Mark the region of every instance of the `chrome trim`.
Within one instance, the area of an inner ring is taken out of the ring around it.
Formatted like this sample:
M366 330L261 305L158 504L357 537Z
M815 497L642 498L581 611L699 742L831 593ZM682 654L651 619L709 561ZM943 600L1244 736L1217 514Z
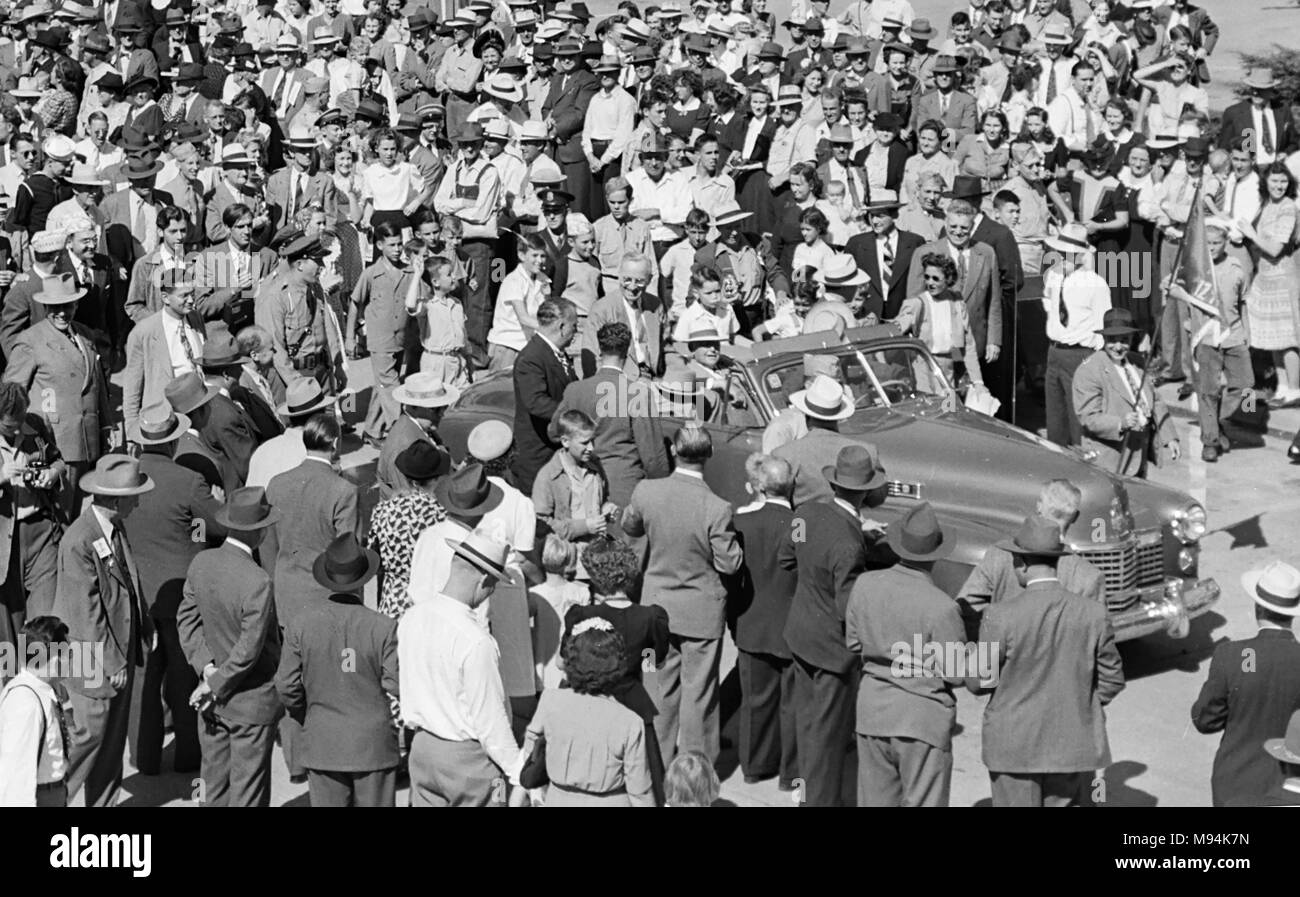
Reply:
M1138 605L1110 616L1116 641L1125 641L1178 628L1181 617L1189 620L1206 612L1221 597L1220 587L1214 579L1199 580L1189 584L1172 578L1163 585L1140 590Z

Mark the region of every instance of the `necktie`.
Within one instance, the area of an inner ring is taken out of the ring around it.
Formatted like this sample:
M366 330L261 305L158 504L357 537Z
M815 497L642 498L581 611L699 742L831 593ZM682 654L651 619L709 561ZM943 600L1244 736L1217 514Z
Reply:
M1056 96L1057 92L1056 82L1057 74L1055 63L1051 63L1046 95L1046 103L1050 104Z
M844 171L852 204L855 209L861 205L859 193L853 172L845 166Z
M1083 113L1085 121L1085 126L1086 146L1091 147L1095 138L1095 131L1093 119L1085 100Z
M179 326L179 333L181 344L187 360L192 370L196 369L194 349L188 334L187 322L182 319Z
M948 95L940 92L940 115L941 117L946 114L948 107Z
M273 93L272 104L278 114L279 114L283 97L288 79L287 75L282 71L278 78L277 85Z
M894 256L891 248L889 238L885 238L882 246L881 271L881 278L882 284L881 289L882 297L887 297L889 283L892 272L892 265L894 260Z
M958 292L964 296L964 290L967 273L967 251L964 249L958 251L958 280L957 284Z
M1274 148L1272 130L1267 109L1261 112L1261 147L1266 154L1273 154Z
M1069 316L1068 307L1064 298L1065 290L1065 284L1063 281L1058 298L1058 317L1062 327L1069 327Z
M1122 364L1121 368L1125 377L1134 396L1134 408L1141 414L1146 415L1145 403L1142 395L1140 391L1140 383L1135 374L1134 370L1127 364Z
M301 191L299 174L295 171L290 171L290 177L291 185L289 201L289 208L286 218L291 221L296 210L297 210Z
M146 205L142 200L138 200L137 209L133 223L133 231L140 236L141 242L146 252L152 252L155 247L149 244L148 233Z
M1228 210L1229 216L1235 215L1235 199L1239 182L1234 176L1232 179L1232 187L1229 195Z

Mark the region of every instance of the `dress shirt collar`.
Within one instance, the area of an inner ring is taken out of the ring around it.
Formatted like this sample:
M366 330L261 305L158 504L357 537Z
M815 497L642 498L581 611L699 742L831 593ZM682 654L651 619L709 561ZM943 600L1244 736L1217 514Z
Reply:
M686 469L681 467L677 467L674 472L683 476L694 478L703 482L704 480L703 474L701 471Z
M559 357L563 354L559 347L554 343L542 332L539 329L535 334L548 345L557 357Z
M252 556L252 550L249 546L239 539L233 536L228 535L226 539L226 544L245 553L251 558Z
M113 537L114 529L113 523L109 521L103 509L92 502L91 507L92 512L97 522L104 537L111 543Z
M305 460L314 461L324 464L332 469L333 469L333 463L329 460L312 454L308 454Z
M764 498L764 504L773 504L788 509L792 510L792 506L789 500L784 498L778 497L768 496Z
M854 519L861 520L860 511L847 501L837 496L833 499L833 503L841 508L851 515Z

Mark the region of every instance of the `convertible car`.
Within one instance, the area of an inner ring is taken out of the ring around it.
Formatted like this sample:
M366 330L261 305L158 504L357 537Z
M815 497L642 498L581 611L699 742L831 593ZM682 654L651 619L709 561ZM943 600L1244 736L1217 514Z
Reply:
M704 418L716 450L704 474L713 490L737 506L746 504L744 459L760 448L763 427L788 404L789 395L803 387L803 353L835 354L855 399L857 413L839 425L841 433L875 443L890 481L884 504L870 509L870 517L888 525L920 500L930 502L956 540L956 549L935 567L936 582L954 597L989 545L1013 532L1035 505L1042 483L1055 478L1067 478L1083 491L1080 515L1065 536L1070 547L1104 572L1107 603L1118 641L1165 631L1178 638L1187 634L1189 619L1205 612L1220 596L1215 580L1198 578L1199 541L1206 531L1206 510L1185 493L1150 482L1117 476L1035 435L966 408L924 345L883 326L856 328L840 339L830 332L769 341L729 351L724 388L714 392L710 402L682 407L670 402L644 413L660 413L668 436L691 414ZM457 459L463 456L469 430L486 419L513 421L514 398L511 378L503 373L473 384L445 416L438 430Z

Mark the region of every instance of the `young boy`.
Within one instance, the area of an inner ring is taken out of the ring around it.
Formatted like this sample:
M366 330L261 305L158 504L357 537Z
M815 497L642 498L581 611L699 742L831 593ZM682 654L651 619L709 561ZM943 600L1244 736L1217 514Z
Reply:
M23 668L0 691L0 806L67 806L67 790L64 781L68 769L66 736L64 732L63 711L53 685L61 674L57 658L68 641L68 626L52 616L40 616L27 621L21 632Z
M1203 460L1212 463L1230 449L1230 439L1223 433L1222 426L1241 406L1244 390L1252 386L1254 379L1243 318L1247 277L1240 261L1227 253L1227 232L1232 223L1211 218L1205 225L1206 243L1214 268L1214 283L1209 295L1196 296L1217 308L1219 314L1217 319L1190 303L1185 324L1189 331L1197 367L1195 388L1197 393ZM1181 284L1169 283L1166 290L1178 301L1188 302L1188 291ZM1221 372L1227 385L1220 387Z
M593 446L596 425L583 411L569 410L560 415L557 424L561 447L540 471L534 484L532 496L537 517L548 525L555 534L569 541L583 543L606 533L609 515L619 510L616 505L607 501L608 487L604 472Z
M469 384L468 353L465 330L465 315L458 293L461 284L454 275L455 267L451 260L441 255L426 255L428 249L422 243L417 247L410 247L407 255L416 270L423 268L432 292L421 298L417 289L409 290L406 299L408 313L416 319L421 350L419 370L439 375L445 384L463 388Z
M542 303L550 295L551 281L545 270L548 263L548 257L543 239L535 234L523 234L518 236L517 247L519 264L503 278L497 298L492 326L487 336L490 370L512 370L515 359L524 348L537 326L536 314Z
M1013 230L1020 224L1020 205L1018 196L1010 190L999 190L993 197L991 218L1006 227Z
M593 226L584 214L571 212L566 215L569 252L557 262L549 296L553 299L566 298L576 306L578 317L578 333L585 333L585 322L591 307L602 293L602 279L595 251L595 236ZM568 353L577 361L581 354L581 340L575 339L568 348Z
M669 324L674 324L685 309L696 252L706 244L711 221L709 213L703 209L693 208L686 216L684 228L687 236L667 250L660 263L661 279L661 305L668 310Z
M674 329L673 340L684 347L693 333L704 328L713 330L720 335L720 339L728 343L748 344L749 340L739 336L740 326L731 305L724 296L722 275L714 267L697 267L692 274L688 305L681 315Z

